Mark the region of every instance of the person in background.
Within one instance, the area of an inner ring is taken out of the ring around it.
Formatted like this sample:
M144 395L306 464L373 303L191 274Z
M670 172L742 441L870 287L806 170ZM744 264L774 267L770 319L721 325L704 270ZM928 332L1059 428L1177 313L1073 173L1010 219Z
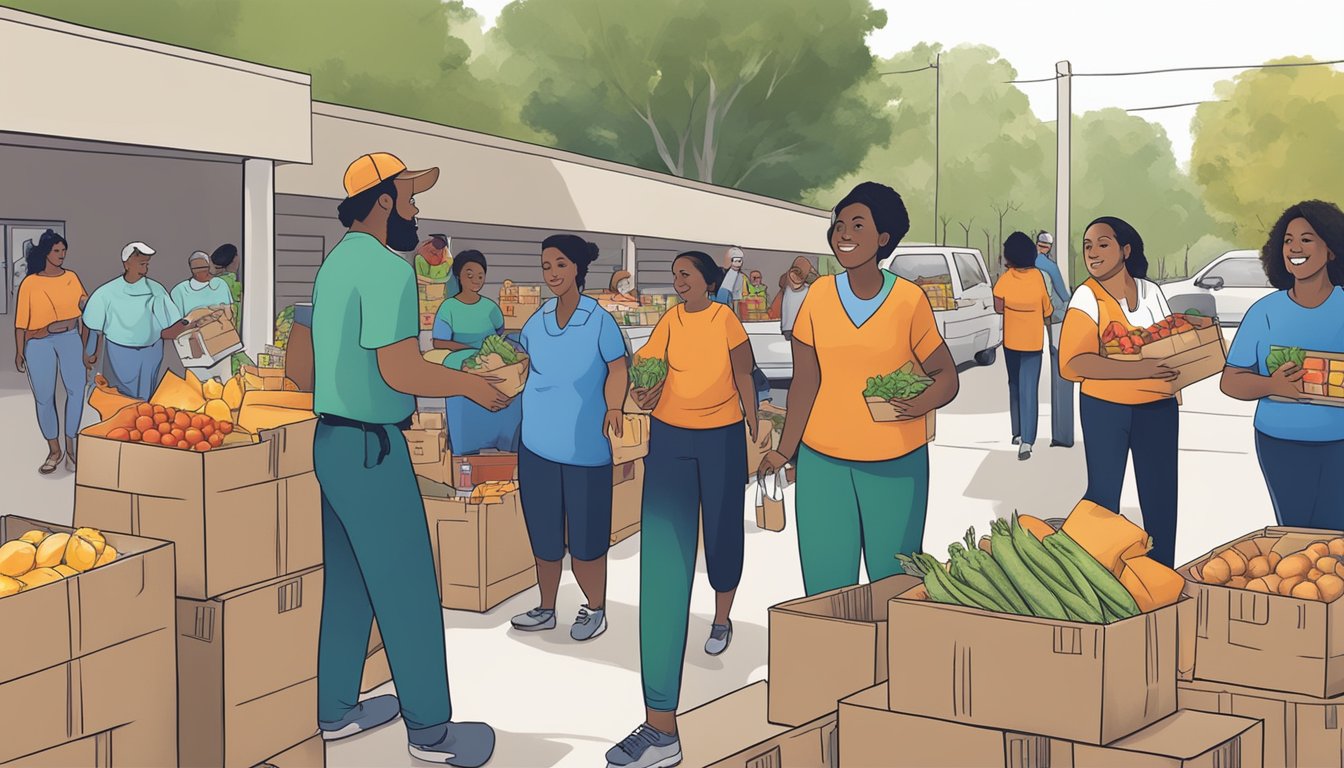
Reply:
M606 432L620 438L624 428L623 406L629 381L625 341L613 317L583 292L589 268L598 256L598 247L576 235L550 235L543 241L540 262L543 279L554 295L525 322L520 341L529 358L530 370L523 394L523 432L519 460L519 483L523 512L537 568L541 605L512 619L513 628L530 633L556 628L556 601L567 547L575 576L586 598L569 633L578 642L590 640L606 632L607 555L611 536L613 458Z
M61 432L56 403L56 390L58 373L65 391L64 424L67 469L76 469L76 440L80 428L88 373L96 361L96 355L85 355L89 330L79 321L88 295L77 274L63 266L68 254L68 244L64 237L48 228L26 255L28 272L19 285L15 313L16 367L19 372L26 373L34 396L39 427L49 447L49 453L39 469L41 474L51 474L62 461Z
M1059 340L1065 313L1071 294L1056 261L1052 256L1053 238L1049 232L1041 231L1036 240L1037 254L1035 265L1047 278L1046 282L1054 312L1049 321L1050 372L1051 392L1051 446L1072 447L1074 443L1074 384L1060 375L1059 354Z
M757 403L751 376L753 358L746 331L731 309L710 300L724 273L704 252L690 251L678 255L672 265L673 286L681 300L660 319L638 357L658 356L669 364L666 380L652 388L631 391L639 407L652 409L650 442L642 501L639 608L641 663L646 720L633 733L606 753L609 767L648 768L677 765L682 757L676 715L679 704L693 582L696 573L697 539L702 522L709 580L716 593L716 611L704 652L716 656L728 649L733 633L730 611L744 566L743 479L747 475L745 438L757 439Z
M614 300L630 303L638 303L633 277L630 272L623 270L617 270L612 276L609 285L609 293Z
M744 253L738 246L732 246L727 249L724 258L724 277L720 287L727 295L727 301L720 301L731 305L732 301L742 298L744 278L742 271L744 260Z
M1132 453L1144 526L1155 542L1150 557L1174 568L1177 504L1179 412L1176 397L1153 392L1157 384L1174 380L1178 373L1158 360L1117 360L1103 355L1101 333L1114 321L1128 329L1147 328L1171 315L1161 288L1146 279L1147 263L1142 238L1132 225L1117 217L1103 216L1093 221L1084 231L1084 260L1090 276L1072 295L1062 330L1060 346L1061 374L1081 384L1080 407L1087 471L1085 499L1118 514L1127 464Z
M899 193L887 186L867 181L855 187L834 209L827 239L844 272L818 279L808 293L794 324L792 342L793 375L779 449L767 452L758 470L758 482L795 460L797 531L803 580L808 596L858 583L861 554L871 582L902 572L895 555L921 549L930 488L926 414L953 401L959 386L955 363L938 330L930 302L920 286L878 267L910 230L909 215ZM888 374L913 361L933 383L912 399L890 401L902 420L875 422L862 395L870 377Z
M435 234L419 244L414 261L416 276L432 282L441 282L450 281L452 277L453 258L449 252L449 238L442 234ZM458 286L454 283L450 285L449 295L455 295Z
M96 360L98 343L102 341L106 353L104 370L112 386L128 397L148 400L159 382L159 372L163 362L163 340L172 340L191 327L161 284L148 277L151 258L156 252L143 242L132 242L122 250L123 275L101 286L90 296L84 309L84 324L97 335L92 351Z
M1043 340L1047 323L1053 309L1043 273L1035 267L1037 254L1029 235L1014 231L1004 243L1004 258L1010 268L998 279L993 291L995 311L1004 315L1004 354L1008 377L1010 415L1013 443L1019 446L1018 453L1019 460L1030 459L1037 432L1039 379L1041 370Z
M237 247L232 244L223 244L214 250L209 257L214 269L215 276L227 286L232 296L232 301L237 311L241 308L243 292L241 283L238 278L240 264Z
M1304 201L1287 209L1273 227L1260 255L1266 274L1276 291L1250 306L1235 334L1220 385L1226 395L1241 400L1258 401L1254 422L1256 449L1279 526L1337 529L1344 525L1344 409L1304 402L1302 383L1306 371L1292 361L1271 372L1266 361L1273 346L1294 347L1313 352L1344 353L1344 232L1344 213L1334 203Z
M747 282L744 287L744 297L756 297L764 300L768 300L768 291L767 287L764 283L762 273L758 270L753 270L750 274Z
M192 277L180 283L171 290L170 297L180 314L185 317L194 310L233 305L233 295L228 285L221 278L211 276L212 263L209 255L197 250L189 257L188 264ZM223 381L231 376L231 361L227 358L212 366L189 368L202 381L215 376Z
M347 233L324 259L315 280L313 302L314 411L318 414L312 457L321 492L325 599L322 606L317 665L317 722L327 742L355 735L403 716L412 757L432 762L470 768L484 765L492 756L496 734L487 724L454 721L446 667L443 617L423 505L402 431L409 426L417 397L468 397L489 410L502 410L509 401L495 386L499 378L459 372L424 360L420 349L418 299L414 269L399 253L413 250L417 242L415 196L430 189L439 178L438 168L412 172L394 155L379 153L358 157L343 177L346 196L336 210ZM360 685L371 627L376 616L397 693L359 701Z
M487 277L487 263L484 255L478 250L464 250L452 262L452 281L460 286L460 292L442 302L435 317L432 334L434 348L451 352L442 362L445 367L460 371L467 360L477 354L486 337L503 334L504 318L497 303L481 295ZM521 402L516 400L503 410L494 413L463 396L447 398L445 406L449 442L455 455L471 455L487 449L516 453L521 421Z
M772 317L780 319L782 335L788 340L792 340L792 331L796 318L811 285L817 278L816 270L805 256L797 256L788 272L781 276L780 289L771 308Z

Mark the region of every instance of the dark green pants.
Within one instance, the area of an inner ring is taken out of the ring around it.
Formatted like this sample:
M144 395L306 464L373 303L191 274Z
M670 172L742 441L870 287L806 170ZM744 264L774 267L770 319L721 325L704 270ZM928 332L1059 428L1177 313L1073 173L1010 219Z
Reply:
M386 426L387 450L384 456L377 429L318 424L314 447L314 461L322 497L325 582L318 661L318 721L339 721L357 702L373 619L376 615L406 726L411 729L431 727L450 721L452 714L447 680L444 627L425 513L404 437L396 426Z

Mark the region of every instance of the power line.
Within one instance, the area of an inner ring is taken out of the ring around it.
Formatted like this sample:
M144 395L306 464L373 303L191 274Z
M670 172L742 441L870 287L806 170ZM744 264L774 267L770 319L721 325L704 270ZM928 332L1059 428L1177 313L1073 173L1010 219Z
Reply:
M1208 103L1219 103L1225 100L1208 100L1204 101L1199 101L1148 107L1126 109L1125 112L1136 112L1162 110L1185 107L1195 106Z
M1073 73L1072 77L1105 77L1138 76L1171 73L1202 71L1267 69L1330 66L1344 63L1344 59L1328 61L1251 65L1203 66L1120 72L1077 73ZM1060 79L1059 76L1034 79L1024 79L1004 81L1008 84L1025 84L1050 82Z
M898 75L911 74L925 71L938 69L937 64L930 64L923 67L913 69L887 72L879 72L878 76Z

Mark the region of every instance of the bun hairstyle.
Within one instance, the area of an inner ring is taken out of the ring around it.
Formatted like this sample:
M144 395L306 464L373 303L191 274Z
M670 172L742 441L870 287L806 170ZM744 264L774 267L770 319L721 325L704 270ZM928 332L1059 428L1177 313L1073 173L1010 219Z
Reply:
M56 244L65 245L68 249L68 244L64 237L58 234L52 229L47 229L40 237L37 243L31 247L25 255L27 275L37 274L46 268L47 259L51 251Z
M236 245L226 243L216 248L211 254L210 259L215 266L222 269L230 266L238 256L238 250Z
M1113 230L1117 244L1121 249L1125 246L1130 246L1130 255L1125 261L1125 266L1130 275L1137 279L1147 279L1148 261L1145 254L1144 243L1138 231L1130 224L1124 220L1117 217L1107 216L1102 216L1093 220L1084 230L1084 233L1093 226L1099 224L1105 224Z
M721 267L706 253L699 251L687 251L679 254L674 260L674 265L676 260L685 259L690 260L695 267L703 275L709 294L714 294L722 284L726 271Z
M484 255L481 251L473 249L469 249L458 252L450 269L452 275L460 280L461 273L465 266L470 263L474 263L480 266L483 272L488 272L488 267L486 259Z
M586 278L589 267L599 256L599 247L594 243L572 234L557 234L546 237L542 244L542 250L554 248L560 251L570 261L575 264L577 272L576 277L576 284L579 290L584 291L586 284Z

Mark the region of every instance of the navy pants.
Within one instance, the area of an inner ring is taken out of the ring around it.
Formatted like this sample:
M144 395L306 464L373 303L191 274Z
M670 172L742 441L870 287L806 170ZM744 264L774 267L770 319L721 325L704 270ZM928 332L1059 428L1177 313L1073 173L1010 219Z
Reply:
M1129 455L1133 454L1135 473L1144 527L1155 541L1150 557L1173 568L1177 519L1179 409L1174 397L1143 405L1123 405L1081 394L1080 407L1088 480L1085 499L1119 514L1121 496Z
M1032 445L1037 438L1039 405L1038 394L1043 354L1039 351L1033 352L1017 351L1005 348L1004 355L1008 378L1011 429L1013 436L1020 437L1023 444Z
M1322 442L1306 442L1278 439L1257 431L1255 437L1258 459L1267 484L1278 524L1284 526L1331 529L1344 529L1344 441Z
M566 548L566 533L570 554L575 559L586 562L601 559L609 551L612 520L613 465L609 464L591 467L562 464L543 458L521 444L519 452L519 488L524 517L534 555L537 559L548 562L563 561Z

